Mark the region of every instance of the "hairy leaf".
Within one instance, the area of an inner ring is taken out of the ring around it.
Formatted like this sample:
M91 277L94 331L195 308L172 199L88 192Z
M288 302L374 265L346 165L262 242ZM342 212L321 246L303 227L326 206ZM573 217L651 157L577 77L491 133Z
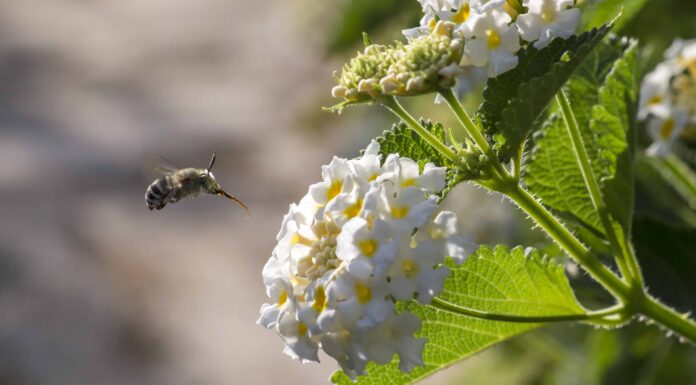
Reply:
M484 311L523 316L538 316L580 314L585 312L576 300L561 266L539 256L538 252L520 247L510 250L503 246L498 246L493 249L483 246L460 266L449 264L452 273L445 283L445 288L440 298L458 305ZM399 371L396 359L389 364L381 366L372 364L368 365L368 375L359 377L357 384L410 384L471 355L506 339L540 326L539 324L515 323L485 320L463 316L410 302L403 309L413 313L423 320L423 326L417 337L428 339L423 354L425 366L416 368L410 374ZM349 385L351 381L343 372L336 372L331 379L335 383Z
M519 63L516 68L488 81L484 94L484 101L477 112L477 116L483 126L485 133L496 142L495 146L503 158L516 157L527 136L535 125L538 119L554 96L593 49L607 34L612 25L608 24L598 29L594 29L568 39L556 39L548 46L539 51L531 45L519 52Z
M624 228L623 235L630 235L633 201L633 174L632 170L634 139L634 108L637 92L635 76L636 42L624 39L613 39L600 45L582 64L567 86L571 106L575 114L594 174L600 185L604 199L617 227ZM601 223L595 211L578 165L564 121L558 116L554 115L547 120L534 142L530 159L525 168L525 182L531 192L541 199L543 203L574 224L581 224L598 234L603 234Z

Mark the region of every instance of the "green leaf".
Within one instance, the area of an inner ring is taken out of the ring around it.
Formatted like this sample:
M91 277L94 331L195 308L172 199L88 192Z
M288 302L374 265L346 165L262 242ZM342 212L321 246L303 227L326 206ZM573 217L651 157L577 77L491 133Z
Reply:
M615 25L616 30L621 30L622 27L630 22L643 8L646 4L648 0L588 0L579 5L582 10L582 21L581 25L586 29L593 28L600 26L607 20L615 15L621 13L621 17L616 20Z
M445 188L439 195L442 200L452 188L463 181L472 179L477 176L474 169L470 170L456 167L445 157L429 143L419 136L417 132L410 128L403 122L399 122L393 126L391 130L385 131L382 136L375 139L380 145L380 152L383 156L383 161L388 154L398 154L403 157L407 157L414 160L422 166L428 163L433 163L435 166L447 168L446 174L447 184ZM420 119L420 124L429 131L442 142L446 144L445 135L445 130L441 123L434 123L428 120Z
M455 304L484 311L523 316L539 316L581 314L586 312L577 302L563 272L563 267L543 258L535 250L518 247L510 251L505 246L498 246L493 249L483 245L476 253L472 255L460 266L449 264L452 273L445 283L445 288L440 298ZM540 324L500 322L467 317L415 303L408 303L403 306L403 310L410 311L423 320L423 326L417 337L428 339L423 354L425 366L416 368L410 374L399 371L396 359L389 364L381 366L373 364L368 365L368 374L358 378L357 384L411 384L505 339L536 328ZM332 378L333 383L349 385L353 383L344 373L336 372Z
M611 39L589 55L568 83L567 88L569 96L593 170L602 190L603 197L619 231L626 237L630 233L633 203L633 174L632 169L634 141L634 108L638 89L635 78L636 56L636 42L623 39ZM570 223L586 226L589 231L600 235L604 233L600 220L592 204L575 156L565 124L559 116L553 115L545 123L535 138L529 161L525 168L525 182L531 192Z
M484 101L477 112L477 117L483 125L484 132L496 142L495 146L502 158L517 157L520 149L530 132L535 126L540 116L558 91L598 43L606 36L612 25L608 24L600 28L589 31L565 40L556 38L548 47L538 50L531 45L519 51L519 63L516 68L488 81L484 94Z
M409 128L403 121L393 126L391 130L385 131L381 137L375 139L380 145L380 152L385 159L387 154L398 154L401 156L410 158L419 163L434 163L436 166L443 167L448 165L448 160L427 142L418 135L417 132ZM445 143L445 131L443 127L440 123L432 123L431 121L420 119L420 124L430 132L442 142Z

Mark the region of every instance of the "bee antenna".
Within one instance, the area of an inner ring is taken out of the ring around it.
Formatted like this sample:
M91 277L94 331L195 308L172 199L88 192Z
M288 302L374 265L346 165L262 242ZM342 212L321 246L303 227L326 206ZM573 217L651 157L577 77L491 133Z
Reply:
M207 169L208 173L211 170L215 162L216 158L216 154L217 153L213 152L211 160L209 165Z

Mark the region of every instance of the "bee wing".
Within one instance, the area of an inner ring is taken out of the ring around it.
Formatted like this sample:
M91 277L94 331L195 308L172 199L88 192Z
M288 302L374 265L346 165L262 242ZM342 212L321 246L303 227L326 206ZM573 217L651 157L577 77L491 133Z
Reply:
M141 164L143 173L148 179L153 180L173 173L179 169L166 159L153 153L144 153L142 155Z

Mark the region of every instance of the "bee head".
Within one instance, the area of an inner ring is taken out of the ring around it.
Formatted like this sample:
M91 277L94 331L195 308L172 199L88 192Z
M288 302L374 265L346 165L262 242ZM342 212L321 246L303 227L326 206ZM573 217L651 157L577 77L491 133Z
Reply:
M213 152L211 160L208 168L204 169L200 176L200 183L203 188L210 193L214 194L218 194L221 189L221 187L216 180L211 170L215 162L216 158L215 152Z

